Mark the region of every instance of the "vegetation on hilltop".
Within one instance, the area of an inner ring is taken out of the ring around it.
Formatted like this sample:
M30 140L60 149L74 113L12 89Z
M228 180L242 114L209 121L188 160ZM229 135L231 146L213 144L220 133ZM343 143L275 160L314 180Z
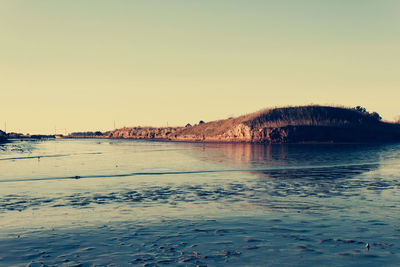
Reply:
M263 127L281 127L291 125L331 126L341 127L346 126L370 125L380 123L381 118L377 112L370 113L364 108L361 107L351 108L312 105L308 106L285 107L266 110L259 112L252 118L244 123L252 128Z
M212 136L222 134L232 128L236 125L242 123L244 120L245 116L240 116L242 117L235 118L231 118L223 120L213 121L205 123L206 122L200 121L198 125L194 125L190 127L186 127L180 130L181 135L182 134L189 135L204 136L202 135L208 136Z

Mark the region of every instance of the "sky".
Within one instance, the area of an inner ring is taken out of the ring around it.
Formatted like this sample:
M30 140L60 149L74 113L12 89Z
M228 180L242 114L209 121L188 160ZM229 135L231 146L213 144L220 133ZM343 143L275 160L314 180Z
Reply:
M141 1L115 0L0 0L0 129L10 131L29 133L61 133L77 131L98 130L104 131L123 126L176 126L242 115L268 107L310 104L360 106L379 113L385 120L393 121L400 113L400 0L340 0L332 1L310 0L245 0L204 0L200 1L178 0Z

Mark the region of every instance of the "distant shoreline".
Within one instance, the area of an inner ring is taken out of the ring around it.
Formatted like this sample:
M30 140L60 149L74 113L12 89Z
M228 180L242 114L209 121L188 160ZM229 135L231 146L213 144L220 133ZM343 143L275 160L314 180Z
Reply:
M107 132L80 132L72 133L66 136L60 135L25 135L13 133L8 135L9 138L24 138L39 139L48 138L103 139L124 139L175 142L208 143L244 143L277 144L287 143L294 144L366 143L400 142L400 123L383 122L377 112L368 113L363 107L351 108L313 105L315 106L308 106L288 107L268 109L238 117L208 122L201 121L193 126L188 124L184 127L126 127Z
M122 138L100 137L77 137L67 136L60 139L89 139L112 140L127 140L138 141L161 142L183 143L206 144L245 144L268 145L272 145L270 144L277 145L283 144L296 145L337 145L344 144L342 145L353 144L377 144L396 143L400 142L400 141L379 141L373 142L369 141L361 142L343 142L321 141L310 141L296 142L274 143L268 143L245 141L213 141L185 140L160 139L152 138L151 139L147 138Z

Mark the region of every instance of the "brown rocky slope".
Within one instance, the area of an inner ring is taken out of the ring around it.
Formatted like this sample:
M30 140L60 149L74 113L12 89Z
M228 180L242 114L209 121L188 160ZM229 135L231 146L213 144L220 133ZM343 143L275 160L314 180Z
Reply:
M368 113L364 108L350 108L323 106L300 106L269 109L238 117L198 124L193 126L185 127L127 127L110 131L108 138L119 138L178 141L215 142L241 142L264 143L290 143L313 142L371 142L400 141L400 124L383 122L377 113Z

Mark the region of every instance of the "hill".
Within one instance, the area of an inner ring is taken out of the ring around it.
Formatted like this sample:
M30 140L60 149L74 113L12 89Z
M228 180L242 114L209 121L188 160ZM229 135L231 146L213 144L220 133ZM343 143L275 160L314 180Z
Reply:
M154 139L180 141L225 142L283 143L316 142L375 142L400 141L400 124L383 122L377 113L370 113L361 107L351 108L312 105L310 106L286 107L269 109L238 117L198 124L193 126L160 128L152 127L127 127L110 132L108 138Z

